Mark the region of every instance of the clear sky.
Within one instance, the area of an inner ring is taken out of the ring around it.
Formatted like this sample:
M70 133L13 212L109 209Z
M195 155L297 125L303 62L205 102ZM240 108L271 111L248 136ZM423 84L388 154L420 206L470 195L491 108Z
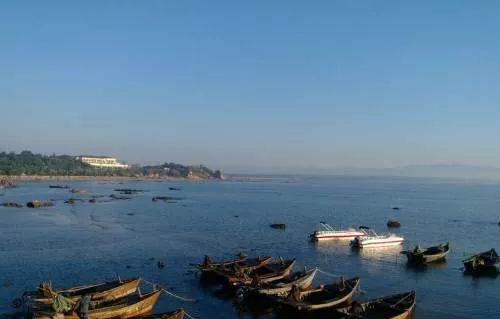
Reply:
M106 1L0 1L0 150L15 151L26 149L46 153L89 153L113 155L132 163L150 163L168 161L207 165L229 169L275 167L329 168L351 166L380 168L412 164L459 163L500 166L500 1Z

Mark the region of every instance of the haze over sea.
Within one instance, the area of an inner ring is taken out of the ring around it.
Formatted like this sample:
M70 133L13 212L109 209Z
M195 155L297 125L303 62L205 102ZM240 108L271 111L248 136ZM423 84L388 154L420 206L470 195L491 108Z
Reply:
M47 182L23 183L17 188L3 191L0 201L26 202L33 199L55 199L55 206L41 209L0 208L0 313L10 312L9 303L28 289L33 289L41 280L50 280L59 288L120 277L140 276L149 281L161 283L176 294L198 299L198 304L183 303L166 295L162 296L154 311L159 312L182 306L192 315L201 318L251 318L250 314L239 308L230 300L222 298L215 288L201 286L190 264L200 262L205 254L220 258L228 258L242 250L251 255L271 255L297 259L299 267L316 267L337 275L360 276L363 293L355 298L364 299L415 289L417 293L416 319L494 318L498 316L500 287L496 278L474 278L462 275L461 260L471 254L494 247L499 248L500 183L462 180L339 176L325 177L262 176L257 178L236 178L229 181L207 182L170 181L158 182L137 181L120 183L115 181L71 182L72 187L87 189L89 193L78 197L88 198L92 195L105 195L94 203L63 204L63 200L76 196L60 189L50 189ZM368 225L379 231L387 231L386 223L389 218L397 218L403 226L395 231L407 238L403 247L412 248L417 244L430 245L450 241L452 249L446 263L417 270L406 266L404 256L399 255L400 248L354 251L345 243L309 243L307 237L323 220L335 225ZM133 188L147 190L131 199L102 202L116 188ZM175 203L153 202L151 198L158 195L170 195L182 198ZM285 232L270 228L269 223L287 223ZM333 279L321 274L316 283L327 283ZM165 260L166 266L162 270L156 266L157 260ZM180 191L170 191L171 186L180 187Z

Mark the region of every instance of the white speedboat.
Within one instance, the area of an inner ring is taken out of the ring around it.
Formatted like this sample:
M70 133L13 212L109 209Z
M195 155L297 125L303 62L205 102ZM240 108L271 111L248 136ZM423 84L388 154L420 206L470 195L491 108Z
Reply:
M358 229L350 228L342 229L333 227L328 224L321 222L320 225L320 229L315 231L314 233L309 236L316 241L324 240L337 239L352 239L358 236L364 236L365 232L361 229L357 230Z
M379 235L374 231L370 229L364 229L364 235L355 237L351 242L352 246L361 248L366 247L385 247L401 245L405 238L398 236L394 234L385 234Z

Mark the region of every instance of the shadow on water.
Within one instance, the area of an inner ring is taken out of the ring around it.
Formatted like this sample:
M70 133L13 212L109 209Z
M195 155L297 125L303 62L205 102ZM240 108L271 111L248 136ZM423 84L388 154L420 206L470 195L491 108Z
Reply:
M422 273L435 269L443 269L447 268L447 264L446 260L440 260L442 261L437 261L432 263L422 264L406 262L406 269L417 273Z

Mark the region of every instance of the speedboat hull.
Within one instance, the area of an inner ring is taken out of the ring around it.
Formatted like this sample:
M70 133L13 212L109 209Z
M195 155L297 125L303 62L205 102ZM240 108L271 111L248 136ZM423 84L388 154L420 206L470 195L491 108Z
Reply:
M397 236L384 236L370 237L366 237L358 236L350 243L354 247L362 248L369 247L386 247L397 246L403 244L404 238Z
M348 230L342 231L338 230L340 231L317 231L312 234L312 236L315 241L334 240L334 239L341 240L351 240L358 236L363 236L364 234L363 232L356 230Z

